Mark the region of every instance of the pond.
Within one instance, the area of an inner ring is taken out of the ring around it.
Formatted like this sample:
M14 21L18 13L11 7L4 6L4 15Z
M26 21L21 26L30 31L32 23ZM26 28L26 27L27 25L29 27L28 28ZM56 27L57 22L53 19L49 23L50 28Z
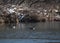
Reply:
M31 39L44 40L53 40L57 41L55 40L60 40L60 22L40 22L36 23L22 23L14 24L16 23L6 24L0 24L0 39ZM36 29L33 29L34 28Z

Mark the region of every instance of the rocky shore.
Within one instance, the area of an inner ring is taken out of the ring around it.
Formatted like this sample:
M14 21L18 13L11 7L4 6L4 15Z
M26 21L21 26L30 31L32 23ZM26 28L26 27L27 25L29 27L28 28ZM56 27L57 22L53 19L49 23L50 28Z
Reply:
M13 23L26 22L39 22L52 21L60 21L60 5L59 7L60 3L52 2L47 4L46 2L42 1L39 2L39 1L35 3L33 2L35 4L31 4L27 3L29 4L28 7L26 3L24 4L23 2L21 5L12 3L13 4L8 3L10 4L2 4L0 1L0 23ZM29 6L30 5L32 6Z

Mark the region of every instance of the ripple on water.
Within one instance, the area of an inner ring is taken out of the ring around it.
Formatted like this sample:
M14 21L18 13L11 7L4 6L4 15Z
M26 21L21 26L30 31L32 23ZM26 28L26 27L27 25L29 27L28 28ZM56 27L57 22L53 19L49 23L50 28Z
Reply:
M60 32L59 31L60 31L60 29L59 28L60 26L57 25L60 25L59 21L58 23L54 23L53 21L52 23L47 22L47 23L21 23L16 25L15 24L6 24L6 25L2 25L2 26L0 26L1 29L0 29L0 38L9 38L10 39L11 38L11 39L15 39L15 38L18 39L19 38L19 39L49 39L49 40L59 40L60 39ZM29 29L30 27L35 27L35 30L34 31ZM13 29L13 26L15 26L17 28ZM53 23L54 25L52 25ZM43 26L43 27L42 27ZM56 26L57 26L57 27ZM56 27L56 28L55 27ZM54 28L55 28L55 29ZM58 31L57 31L58 30Z

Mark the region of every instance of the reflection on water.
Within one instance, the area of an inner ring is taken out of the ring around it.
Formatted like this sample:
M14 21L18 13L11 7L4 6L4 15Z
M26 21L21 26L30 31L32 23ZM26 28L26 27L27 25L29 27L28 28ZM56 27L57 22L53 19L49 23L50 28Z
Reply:
M0 40L1 43L8 43L6 42L11 43L59 43L60 41L60 40L48 40L36 39L3 39L5 40Z
M60 29L60 22L40 22L38 23L22 23L16 24L12 23L10 24L3 24L1 25L0 23L0 39L3 39L1 38L6 39L6 38L13 39L41 39L54 40L60 40L60 31L59 33ZM35 30L31 29L29 28L35 28ZM15 27L15 28L14 29L14 27Z

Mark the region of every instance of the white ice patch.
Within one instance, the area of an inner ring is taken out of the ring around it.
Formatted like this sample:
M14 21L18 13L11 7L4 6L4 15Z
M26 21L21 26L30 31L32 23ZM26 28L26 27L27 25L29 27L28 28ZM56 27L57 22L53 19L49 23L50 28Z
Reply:
M20 15L20 13L17 14Z
M15 11L17 8L14 8Z
M19 9L17 10L25 10L21 8Z
M14 9L7 9L9 13L14 13L15 12Z
M58 15L55 17L60 18L60 16Z
M44 15L47 15L47 13L44 13Z
M39 13L40 13L40 11L36 11Z
M46 12L48 11L44 9L44 12Z
M49 17L49 15L45 16L48 17Z
M55 10L55 12L58 12L58 10Z
M12 7L15 7L17 5L12 5Z

